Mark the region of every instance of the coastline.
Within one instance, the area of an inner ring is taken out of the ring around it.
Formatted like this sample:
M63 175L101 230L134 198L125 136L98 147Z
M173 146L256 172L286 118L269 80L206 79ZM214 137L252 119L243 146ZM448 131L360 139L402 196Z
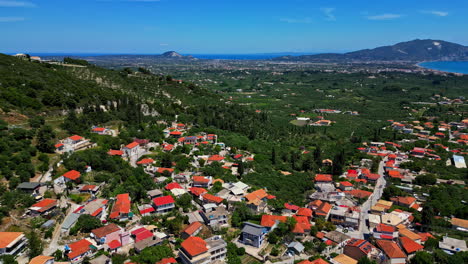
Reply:
M440 73L448 73L460 75L468 75L468 61L423 61L415 64L414 66L418 68L435 72ZM437 67L431 67L423 65L421 64L430 63L466 63L467 65L466 70L462 70L462 72L459 70L442 69Z

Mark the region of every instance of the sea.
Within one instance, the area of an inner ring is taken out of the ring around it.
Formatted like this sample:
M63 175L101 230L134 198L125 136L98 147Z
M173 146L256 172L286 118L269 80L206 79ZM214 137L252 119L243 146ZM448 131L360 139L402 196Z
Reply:
M419 63L418 66L429 69L447 72L454 73L468 74L468 61L433 61L431 62L427 62Z
M278 57L292 55L290 56L313 55L318 53L306 53L292 52L288 53L267 53L245 54L181 54L185 56L191 55L196 58L201 59L207 59L230 60L266 60ZM116 55L156 55L154 54L130 54L96 53L29 53L33 56L38 56L47 58L56 57L64 57L68 56L75 57L88 57ZM13 53L9 55L14 55Z

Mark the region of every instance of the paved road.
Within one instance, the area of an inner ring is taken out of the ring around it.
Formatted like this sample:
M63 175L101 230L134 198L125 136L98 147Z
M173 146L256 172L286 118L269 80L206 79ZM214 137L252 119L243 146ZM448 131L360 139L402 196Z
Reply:
M380 162L379 166L378 173L381 177L378 179L373 193L369 198L361 207L361 216L360 220L359 233L360 233L359 237L363 238L364 234L369 234L369 228L366 224L366 220L368 220L368 212L372 206L374 206L381 197L383 192L383 190L386 184L386 181L384 177L384 167L386 158L384 160Z
M51 241L48 245L44 248L43 255L49 256L53 254L56 250L61 248L62 247L58 244L60 237L61 239L61 229L63 222L61 223L57 223L55 227ZM70 207L67 212L67 214L64 219L65 219L71 214L75 211L78 206L78 205L72 203Z

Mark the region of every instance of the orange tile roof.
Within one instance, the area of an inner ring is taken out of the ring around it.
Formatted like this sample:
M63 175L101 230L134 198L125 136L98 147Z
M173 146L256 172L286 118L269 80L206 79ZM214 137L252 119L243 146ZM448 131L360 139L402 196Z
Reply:
M38 256L34 257L34 258L30 260L29 264L44 264L48 261L54 259L54 257L48 256Z
M201 223L197 221L198 222L194 222L187 226L182 232L187 234L191 236L192 235L200 228L202 227L202 225Z
M189 190L193 195L198 196L203 195L201 194L207 193L207 190L203 188L196 187L192 187L190 188L189 189Z
M78 179L79 177L80 179L81 173L75 170L71 170L63 174L63 177L70 179L74 181Z
M399 171L395 170L390 170L389 172L388 170L388 175L393 178L403 178L403 177Z
M224 160L224 157L219 155L213 155L209 157L208 160L209 161L220 161Z
M110 218L113 219L117 218L121 215L119 214L128 214L130 211L130 198L128 193L124 193L126 194L121 194L117 195L115 204L110 215Z
M69 259L73 259L85 253L90 250L90 246L93 244L86 239L83 239L68 245L71 250L67 255Z
M110 234L118 231L121 230L120 227L113 223L112 223L105 226L91 230L91 234L92 233L98 238L102 238Z
M246 195L245 196L246 199L250 202L252 202L256 200L261 200L267 197L268 195L264 189L260 189Z
M370 196L371 194L372 196L372 192L361 190L355 189L357 190L345 191L345 193L349 193L350 194L354 197L359 198L366 198Z
M458 226L460 227L467 228L468 230L468 220L457 218L452 218L451 221L452 225Z
M423 249L424 247L407 237L400 237L400 243L407 254L411 254L412 253Z
M430 238L434 238L432 239L436 238L431 234L427 232L425 233L419 233L417 234L421 236L421 242L425 242L426 241Z
M189 237L181 243L181 246L185 252L186 252L192 257L199 255L208 251L207 247L207 243L204 240L199 237Z
M156 263L157 264L164 264L177 263L176 259L172 257L170 258L165 258Z
M331 182L332 180L332 175L326 174L316 174L315 179L314 177L315 182Z
M46 198L48 199L44 199L37 203L32 205L31 208L41 208L35 211L42 212L46 211L53 207L57 205L57 201L56 199L52 199Z
M399 230L400 237L401 236L407 237L413 240L420 240L421 238L422 237L417 234L405 228L403 228Z
M208 193L207 193L202 196L203 198L203 200L205 200L209 202L213 202L218 204L222 202L224 199L220 197L218 197Z
M193 176L193 182L202 183L209 183L210 179L207 178L203 176Z
M124 152L120 150L113 150L111 149L106 153L112 156L122 156Z
M277 221L281 222L285 222L287 221L287 217L286 216L272 215L262 215L261 222L260 224L263 226L268 227L272 227Z
M143 159L137 162L137 164L149 164L154 163L154 160L150 158L147 158Z
M162 174L163 173L167 171L167 172L172 173L174 172L174 169L172 168L165 168L159 167L157 170L157 172Z
M315 210L316 215L322 216L326 216L330 211L332 209L332 205L327 202L323 202L320 207Z
M23 234L23 232L0 232L0 248L6 248L9 244L13 242L17 239L21 237Z
M84 138L78 135L74 135L68 138L72 139L70 140L77 141L82 139Z
M386 240L377 240L377 242L376 242L379 248L390 258L406 258L407 256L395 242Z
M296 224L292 231L294 233L304 234L305 233L310 231L311 225L307 217L294 215L293 217L296 221Z
M139 146L139 143L137 142L133 142L125 146L126 148L131 149L135 148L135 147Z
M299 216L303 216L312 217L312 215L313 213L311 209L307 208L299 208L299 209L296 214L297 215Z

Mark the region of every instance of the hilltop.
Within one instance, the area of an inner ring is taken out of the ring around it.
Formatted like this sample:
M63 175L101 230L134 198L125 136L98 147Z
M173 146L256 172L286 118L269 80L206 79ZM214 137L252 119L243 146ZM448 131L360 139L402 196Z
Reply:
M458 44L440 40L425 39L425 40L416 39L411 41L401 42L394 45L378 47L373 49L366 49L342 54L338 53L327 53L314 55L294 56L285 56L276 58L272 60L285 61L320 62L352 62L375 61L407 61L414 62L440 60L464 60L468 59L468 47Z

